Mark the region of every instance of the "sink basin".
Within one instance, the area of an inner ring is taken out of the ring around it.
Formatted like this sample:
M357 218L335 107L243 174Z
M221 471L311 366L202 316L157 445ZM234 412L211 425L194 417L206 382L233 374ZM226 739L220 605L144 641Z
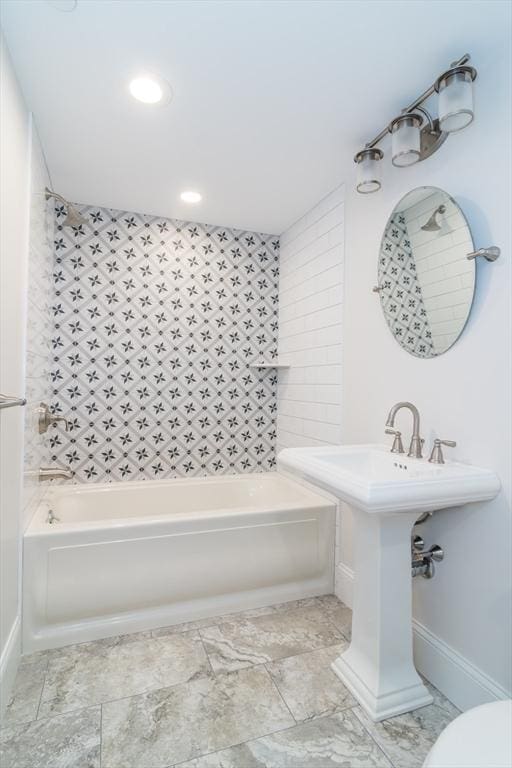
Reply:
M281 468L311 481L332 493L345 502L359 507L370 513L409 511L430 511L493 498L500 488L500 481L492 471L454 462L448 462L441 465L431 464L425 459L408 458L405 454L392 454L388 447L380 445L351 445L313 448L284 449L278 456L278 463Z
M284 449L278 456L279 469L299 476L326 490L351 506L353 513L353 553L355 574L351 646L333 663L332 668L375 722L430 704L433 698L415 669L413 659L412 616L411 529L422 512L493 499L501 488L499 478L491 471L453 462L440 465L390 452L389 448L377 444Z

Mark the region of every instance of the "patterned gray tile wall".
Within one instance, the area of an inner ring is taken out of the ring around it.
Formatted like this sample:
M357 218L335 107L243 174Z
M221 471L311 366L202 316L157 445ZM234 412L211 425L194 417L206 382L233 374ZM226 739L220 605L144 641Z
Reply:
M382 242L378 270L381 305L392 333L400 344L416 357L431 357L434 352L431 332L423 299L421 286L417 274L417 270L405 217L400 211L389 220Z
M266 471L275 465L276 372L248 367L257 360L273 360L277 354L278 269L279 243L277 237L88 206L76 206L91 225L71 229L61 227L64 209L56 207L53 319L52 409L70 419L69 433L53 428L49 439L53 462L72 467L78 481L132 480L206 474Z

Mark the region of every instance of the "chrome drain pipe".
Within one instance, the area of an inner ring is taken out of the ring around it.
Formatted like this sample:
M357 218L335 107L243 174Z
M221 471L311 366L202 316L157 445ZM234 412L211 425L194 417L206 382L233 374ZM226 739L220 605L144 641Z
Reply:
M424 542L421 536L413 536L411 543L411 577L422 576L427 579L431 579L435 574L435 562L441 562L444 558L444 550L438 545L434 545L427 551L424 550Z

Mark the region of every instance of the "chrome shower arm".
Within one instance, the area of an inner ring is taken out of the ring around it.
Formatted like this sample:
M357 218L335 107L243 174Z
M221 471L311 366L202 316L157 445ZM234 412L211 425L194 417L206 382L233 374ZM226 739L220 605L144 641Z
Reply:
M46 187L45 188L45 199L47 200L53 197L67 207L67 214L61 226L67 226L75 228L88 223L87 219L78 212L73 205L62 196Z
M58 200L67 206L69 204L67 200L56 192L54 192L47 187L45 187L45 199L48 200L53 197L54 198Z

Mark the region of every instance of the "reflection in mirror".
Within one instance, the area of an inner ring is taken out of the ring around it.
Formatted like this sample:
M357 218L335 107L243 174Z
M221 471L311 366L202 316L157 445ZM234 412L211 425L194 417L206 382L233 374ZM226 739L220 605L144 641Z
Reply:
M410 191L396 206L387 223L381 244L378 271L379 295L386 320L393 335L403 348L417 357L428 358L442 354L454 344L465 326L472 305L475 283L475 263L466 257L474 249L471 233L463 213L455 201L442 190L432 187L423 187Z

